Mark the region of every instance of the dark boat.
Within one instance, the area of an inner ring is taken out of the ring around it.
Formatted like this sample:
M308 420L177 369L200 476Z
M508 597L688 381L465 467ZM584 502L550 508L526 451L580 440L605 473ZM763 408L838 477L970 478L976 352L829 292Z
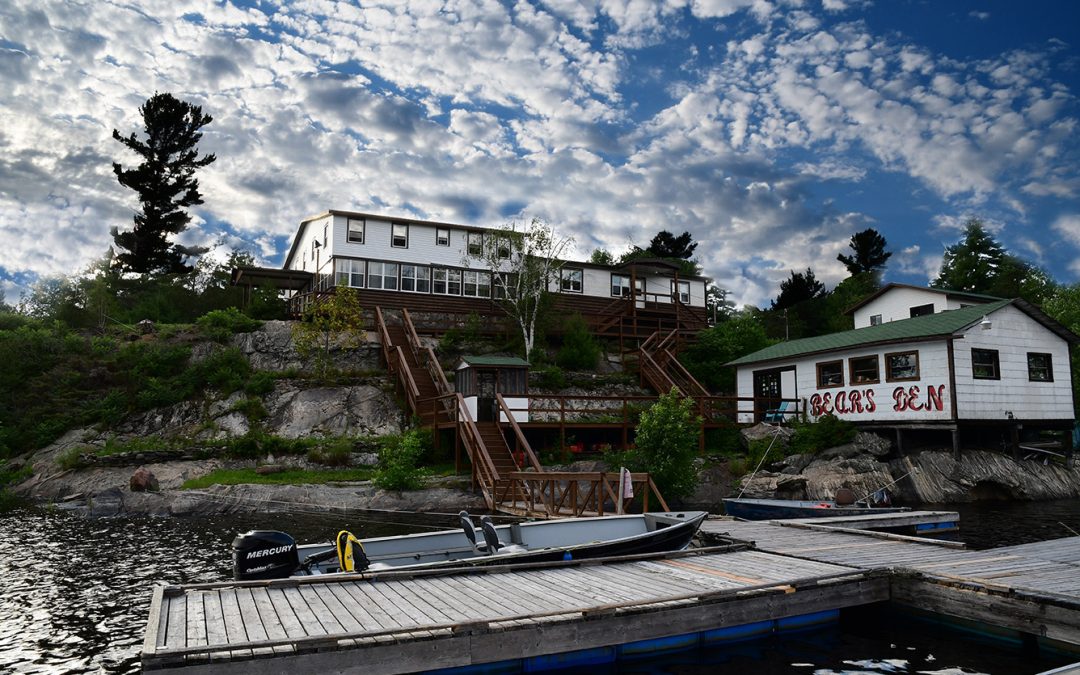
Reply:
M334 542L298 546L290 535L277 531L251 531L238 536L233 543L234 578L238 580L258 580L322 574L412 569L428 569L607 557L681 550L688 545L707 515L704 511L693 511L535 521L496 526L487 516L481 517L479 529L466 511L459 514L462 528L453 530L378 538L360 539L343 530Z
M783 519L814 518L893 513L909 511L908 507L872 506L862 502L842 504L828 500L810 501L806 500L728 498L723 500L726 515L746 520L760 520Z

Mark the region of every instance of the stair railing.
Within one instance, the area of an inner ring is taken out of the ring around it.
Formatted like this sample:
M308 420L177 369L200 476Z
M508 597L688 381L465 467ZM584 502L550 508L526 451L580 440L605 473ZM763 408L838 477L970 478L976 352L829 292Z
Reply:
M515 438L515 452L519 450L523 452L528 463L536 472L543 472L544 468L539 461L526 438L511 409L506 402L501 393L496 393L496 400L500 410L506 418L507 422L504 423L499 421L500 426L506 424L510 426Z

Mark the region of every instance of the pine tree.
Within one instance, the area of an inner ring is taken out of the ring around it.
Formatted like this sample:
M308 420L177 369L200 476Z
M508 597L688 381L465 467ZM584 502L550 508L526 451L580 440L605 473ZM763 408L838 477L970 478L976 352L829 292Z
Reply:
M849 272L853 276L866 272L872 273L875 277L879 276L892 253L885 250L886 240L882 235L872 228L868 228L851 236L849 246L854 255L838 254L837 259L845 265Z
M140 156L143 160L136 168L125 169L118 163L113 163L113 169L121 185L135 190L139 196L141 211L134 216L133 230L120 232L115 226L111 231L118 250L114 260L120 271L143 274L164 273L188 273L194 268L184 263L184 258L206 252L202 247L185 247L169 241L169 236L179 234L187 228L190 218L184 208L203 203L194 171L215 161L215 154L198 157L197 145L202 136L200 129L212 121L212 116L203 114L201 107L177 99L168 93L156 93L139 108L147 140L138 139L135 133L123 137L115 128L112 137Z
M961 241L946 248L939 275L930 285L935 288L982 293L991 293L1007 255L1005 249L985 228L979 219L973 217L966 222L964 235Z

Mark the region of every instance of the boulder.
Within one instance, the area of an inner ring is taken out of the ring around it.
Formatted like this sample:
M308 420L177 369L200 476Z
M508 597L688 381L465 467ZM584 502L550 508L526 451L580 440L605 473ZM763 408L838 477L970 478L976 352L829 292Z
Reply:
M138 492L157 491L159 488L158 480L151 471L143 467L139 467L131 477L129 483L129 487L132 492Z
M891 440L875 433L859 431L852 442L861 452L867 454L880 458L888 456L893 451L893 444Z
M311 436L363 435L378 436L401 433L403 426L403 414L391 395L382 389L371 385L360 385L345 387L323 387L304 389L290 381L277 381L274 390L265 400L268 416L264 424L268 433L288 438L299 438Z
M749 448L754 441L762 440L771 441L775 437L774 451L778 449L786 448L795 433L794 429L789 427L760 423L751 427L746 427L740 431L741 442L745 448Z

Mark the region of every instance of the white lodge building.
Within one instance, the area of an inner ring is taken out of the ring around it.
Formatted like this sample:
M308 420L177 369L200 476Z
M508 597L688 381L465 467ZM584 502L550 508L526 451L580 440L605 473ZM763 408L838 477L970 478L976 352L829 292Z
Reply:
M479 256L484 238L498 234L495 229L333 210L302 221L281 270L262 268L239 268L233 272L233 284L248 286L272 285L292 292L292 309L296 314L308 300L339 285L358 289L364 309L384 308L480 315L499 314L493 295L492 273L481 266ZM644 324L658 317L667 317L683 328L703 328L706 324L705 299L707 278L679 276L676 266L661 260L640 260L621 267L566 261L550 290L555 293L557 313L579 312L596 325L599 316L638 316ZM656 327L667 325L657 320Z
M952 430L955 448L960 430L996 427L998 432L1008 429L1071 429L1074 421L1070 349L1080 338L1023 299L1006 300L892 284L854 308L855 330L780 343L732 361L737 370L737 388L739 397L760 397L755 410L750 402L740 403L739 422L757 421L781 399L798 399L798 411L814 418L829 414L857 423L892 428L940 428Z

